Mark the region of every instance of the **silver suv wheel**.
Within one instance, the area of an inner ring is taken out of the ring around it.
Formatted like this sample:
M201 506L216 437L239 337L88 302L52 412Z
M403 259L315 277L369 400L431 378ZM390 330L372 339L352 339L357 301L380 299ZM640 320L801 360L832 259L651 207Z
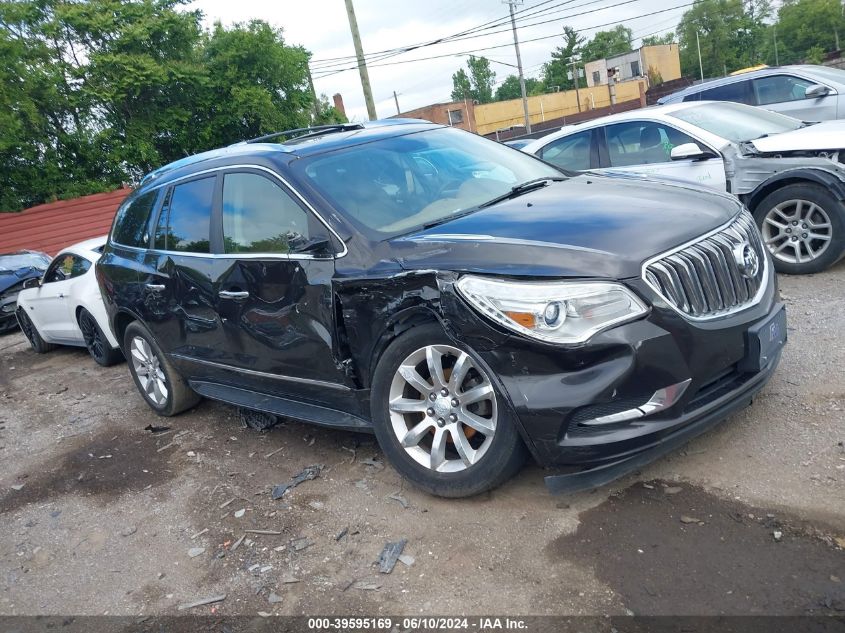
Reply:
M793 264L807 263L821 256L827 250L832 238L832 227L830 218L823 208L808 200L793 199L782 202L776 205L767 213L762 224L762 238L774 259Z
M158 358L146 340L139 336L132 337L130 353L133 369L141 386L144 395L157 406L162 406L166 403L168 396L168 390L165 375Z
M480 461L492 443L497 424L497 402L494 388L487 374L476 365L466 352L448 345L430 345L418 349L407 356L395 372L390 386L388 407L391 426L401 446L419 464L432 470L445 473L462 471Z

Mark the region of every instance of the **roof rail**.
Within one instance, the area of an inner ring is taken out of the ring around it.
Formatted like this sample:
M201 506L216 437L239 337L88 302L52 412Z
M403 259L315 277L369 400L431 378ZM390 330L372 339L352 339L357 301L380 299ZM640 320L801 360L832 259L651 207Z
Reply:
M244 141L246 143L261 143L280 136L289 136L292 138L300 138L350 130L364 129L363 124L357 123L346 123L344 124L334 124L300 128L272 133Z

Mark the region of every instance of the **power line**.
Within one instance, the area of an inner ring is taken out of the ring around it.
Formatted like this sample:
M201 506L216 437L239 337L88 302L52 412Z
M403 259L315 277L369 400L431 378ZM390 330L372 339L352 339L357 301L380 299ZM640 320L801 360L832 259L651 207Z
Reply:
M385 62L368 65L372 67L396 65L464 55L513 46L510 44L498 45L439 55L407 60L399 60L391 62ZM701 3L704 0L693 0L692 2L647 13L631 18L627 18L581 28L581 31L597 29L625 22L629 22L635 19L652 16L683 8L690 7ZM323 78L351 70L357 69L357 66L353 66L325 72L316 77ZM538 41L562 37L560 33L538 37L521 41L523 44ZM637 0L625 0L628 2Z

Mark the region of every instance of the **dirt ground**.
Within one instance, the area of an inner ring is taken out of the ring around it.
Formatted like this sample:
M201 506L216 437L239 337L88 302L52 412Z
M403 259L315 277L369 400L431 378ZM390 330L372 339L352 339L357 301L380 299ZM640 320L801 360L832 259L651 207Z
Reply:
M566 497L551 497L544 488L541 469L529 464L517 478L492 493L469 500L439 500L413 489L386 463L371 436L326 430L290 421L263 434L241 426L235 409L209 400L177 418L159 419L141 402L124 363L107 369L95 365L83 350L65 349L36 356L19 332L0 337L0 615L279 614L769 614L845 614L845 263L813 277L780 279L789 319L789 343L777 374L755 403L701 438L641 471L600 490ZM386 543L407 539L405 560L385 575L374 565ZM270 490L310 465L323 465L322 474L273 501ZM223 594L224 600L179 612L178 606ZM165 433L145 430L150 424L171 426Z

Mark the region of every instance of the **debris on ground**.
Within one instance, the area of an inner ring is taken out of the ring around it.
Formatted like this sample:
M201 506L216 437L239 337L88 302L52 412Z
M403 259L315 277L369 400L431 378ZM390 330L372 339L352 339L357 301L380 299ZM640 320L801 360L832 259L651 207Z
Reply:
M377 562L380 573L388 574L391 573L408 540L403 539L397 542L388 542L382 551Z
M179 610L185 610L197 607L215 603L225 600L227 594L219 594L202 599L192 602L179 605L177 608Z
M272 604L282 603L283 598L274 592L271 592L268 597L268 602Z
M225 508L236 500L236 497L233 497L219 505L219 509L223 509Z
M780 541L783 535L782 531L776 530L774 530L772 534L775 541Z
M120 532L121 536L126 537L130 536L136 533L137 531L137 527L135 526L130 526L125 528Z
M377 583L373 582L361 581L353 582L352 587L356 589L370 591L374 591L380 589L381 585Z
M274 501L282 498L288 490L297 486L305 481L316 479L320 474L324 467L321 463L307 467L293 477L286 483L277 485L272 489L271 496Z
M25 484L16 484L10 486L12 490L17 491L18 491L22 490Z
M172 428L168 426L158 426L150 424L144 428L145 431L149 431L154 434L158 433L162 433L167 431Z
M314 544L306 537L301 537L290 542L293 550L298 552L307 548Z
M285 573L280 579L281 584L291 584L300 582L301 581L290 573Z
M409 567L413 565L415 561L415 557L407 554L403 554L398 557L399 562L402 562L404 565Z
M245 509L240 509L234 512L234 517L237 518L242 518L244 515L246 511Z
M702 522L698 519L690 516L685 515L681 515L680 518L680 522L685 524L700 523Z
M194 558L198 556L199 556L205 552L205 548L203 547L196 547L188 550L188 555L190 558Z
M349 534L349 527L346 527L338 533L335 537L335 541L338 542Z
M393 493L386 498L396 501L404 508L402 509L407 509L410 505L410 504L405 497L397 493Z
M248 529L243 531L248 534L263 535L281 535L283 532L275 530L259 529Z
M254 430L262 432L268 430L279 423L278 417L269 413L238 407L238 417L242 428L251 428Z
M232 546L230 551L234 552L242 543L245 539L247 534L243 534L240 538L239 537Z
M265 459L268 459L274 455L282 451L284 447L280 447L269 453L265 455Z
M204 528L204 529L194 534L189 538L192 540L194 540L200 536L208 532L210 528Z
M682 487L676 486L673 486L669 487L665 487L663 490L664 494L671 495L679 493L682 491Z
M315 501L310 501L308 505L313 509L316 510L320 510L324 508L324 503L319 501L313 500Z
M375 468L378 470L384 469L384 464L380 461L372 458L368 458L360 461L361 464Z

